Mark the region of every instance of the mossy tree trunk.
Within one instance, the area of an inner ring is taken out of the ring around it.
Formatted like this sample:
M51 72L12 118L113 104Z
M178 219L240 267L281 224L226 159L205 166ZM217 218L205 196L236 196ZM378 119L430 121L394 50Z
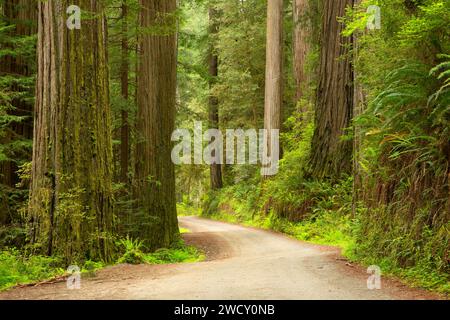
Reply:
M315 130L312 142L312 153L311 164L313 176L317 178L325 178L337 179L346 173L352 173L352 141L341 141L346 128L350 127L353 109L353 70L349 51L352 41L351 37L346 37L341 34L343 27L342 23L338 22L338 18L345 16L345 8L353 6L353 0L324 0L323 5L323 12L321 34L321 47L319 73L315 115Z
M32 178L29 208L31 232L31 240L41 252L49 255L56 254L64 256L67 263L88 259L109 261L113 252L112 234L113 228L113 198L111 185L112 173L111 117L109 105L108 76L106 40L107 25L103 11L103 1L82 0L78 1L48 0L39 2L38 44L38 69L36 94ZM88 12L89 16L82 19L81 30L69 30L66 25L66 9L73 4L78 5L83 12Z
M139 38L138 106L137 128L138 136L135 158L135 170L134 197L137 205L136 220L137 231L135 236L143 240L149 250L169 246L179 238L179 233L176 209L175 182L175 171L171 156L172 145L171 136L174 129L175 117L176 91L177 43L176 32L176 0L141 0L140 24L143 31Z

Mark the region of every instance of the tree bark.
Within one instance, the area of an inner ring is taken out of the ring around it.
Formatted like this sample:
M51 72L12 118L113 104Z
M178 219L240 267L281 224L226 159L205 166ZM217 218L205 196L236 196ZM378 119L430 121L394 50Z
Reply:
M113 253L112 231L113 227L112 158L111 125L109 102L108 73L106 41L107 26L101 1L81 0L76 3L82 10L95 13L95 16L82 20L81 30L69 30L66 25L66 8L73 3L67 0L48 0L39 3L38 40L38 70L36 92L32 177L29 208L31 232L31 240L41 252L49 255L56 254L63 256L67 263L88 259L110 261Z
M122 0L122 36L121 43L122 47L121 78L121 93L124 100L128 100L129 96L129 81L128 77L129 69L129 54L128 31L128 9L127 0ZM128 183L129 155L130 150L129 143L129 133L128 114L127 110L122 110L121 115L122 124L121 131L121 142L120 157L121 169L120 178L122 183Z
M307 87L310 79L305 69L306 59L310 49L309 41L310 33L310 23L306 19L309 6L309 0L293 0L293 18L294 22L293 43L293 51L294 57L293 62L294 66L294 77L296 85L295 92L295 104L301 99L304 94L304 91Z
M315 115L315 130L312 142L312 152L311 165L313 177L339 179L344 173L351 173L352 167L352 141L341 141L344 130L351 126L353 107L353 70L349 53L349 48L352 43L351 37L342 36L343 25L336 19L345 15L345 8L353 6L353 0L324 0L323 5L323 18L322 22L320 63Z
M365 178L363 170L361 170L360 162L361 156L361 145L363 138L360 127L353 122L353 132L354 136L353 143L353 181L352 214L356 217L357 202L363 199L362 193L363 187L363 181ZM362 86L359 80L356 70L354 70L354 93L353 114L353 118L356 118L365 112L365 94ZM353 60L354 62L358 60L359 52L359 44L358 42L359 34L355 34L353 37ZM361 0L355 0L355 6L360 4Z
M266 60L265 93L265 103L264 126L267 131L267 141L266 146L268 150L268 155L273 154L274 150L271 150L271 130L276 130L281 128L281 116L282 100L283 78L282 70L283 54L283 0L269 0L267 6L267 25ZM265 173L264 176L266 177L269 175Z
M171 159L171 151L172 147L171 136L174 129L176 97L176 82L177 50L175 13L176 9L176 0L140 0L141 7L140 24L146 31L140 36L139 43L138 103L137 131L139 136L136 148L135 183L135 196L138 211L136 215L139 226L136 236L143 239L148 249L167 247L179 239L179 234L176 210L175 179L174 165Z
M209 74L210 78L209 83L210 94L209 99L209 129L219 129L219 104L217 96L213 94L212 90L217 78L218 74L218 57L214 50L214 44L212 39L211 40L209 56ZM223 187L222 177L222 165L218 163L214 163L210 165L210 185L212 190L217 190ZM210 29L210 35L211 39L218 31L218 26L216 20L216 13L214 9L209 9Z

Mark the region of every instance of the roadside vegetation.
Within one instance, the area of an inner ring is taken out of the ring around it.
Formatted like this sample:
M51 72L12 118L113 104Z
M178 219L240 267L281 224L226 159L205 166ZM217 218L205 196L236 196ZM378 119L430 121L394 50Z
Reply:
M307 76L301 87L300 98L294 97L295 105L288 104L296 90L296 58L286 54L283 126L281 132L282 158L277 176L261 178L259 169L249 165L233 166L224 165L222 169L224 186L207 192L202 201L202 216L280 231L300 240L339 246L347 258L365 265L379 265L384 274L394 274L405 280L408 284L448 294L450 289L450 200L449 196L450 96L450 48L449 21L450 3L446 1L364 1L341 14L338 30L334 30L333 39L337 37L342 45L339 58L332 57L325 44L334 25L326 25L335 18L324 20L331 5L323 6L327 1L296 1L308 6L308 12L299 25L308 27L308 52L303 71ZM264 60L259 60L264 48L246 52L244 43L238 42L243 47L219 45L217 49L223 60L223 71L216 86L225 108L231 100L242 106L247 104L249 95L243 96L232 88L235 83L233 75L246 76L254 70L264 67ZM222 5L224 12L218 38L225 39L238 30L244 30L247 22L264 23L263 8L258 8L256 0L252 10L261 12L230 23L236 13L231 7ZM380 29L368 30L367 7L378 6L382 16ZM336 66L329 61L336 61L341 69L351 70L354 81L340 86L344 75L334 79L335 74L322 71ZM230 118L223 112L223 127L231 128L252 120L252 113L239 113L240 118ZM348 88L353 94L349 109L344 109L346 98L338 96ZM297 29L289 23L290 16L285 18L285 40ZM252 67L242 66L240 58L245 51ZM346 124L345 119L337 108L343 108L351 120ZM287 39L284 49L287 53L295 44L295 38L291 44ZM322 85L330 83L336 86L336 92ZM252 38L258 38L265 30L261 27ZM338 124L343 125L339 133L332 132ZM345 6L345 1L333 1L336 6ZM332 104L336 96L341 103ZM254 91L262 88L255 84Z
M0 291L19 285L31 284L63 277L69 275L64 267L63 259L53 256L28 255L16 249L11 249L0 252ZM142 241L125 238L117 242L117 254L118 258L115 264L158 264L189 263L202 261L206 256L195 247L185 245L182 241L170 248L160 249L154 252L147 252L144 247ZM95 274L96 271L113 264L108 264L88 260L82 263L79 271L83 274Z

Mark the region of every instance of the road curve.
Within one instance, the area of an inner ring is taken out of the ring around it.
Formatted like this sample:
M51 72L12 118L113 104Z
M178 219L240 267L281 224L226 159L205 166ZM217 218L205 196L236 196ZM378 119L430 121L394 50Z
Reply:
M434 297L424 291L410 289L395 281L382 279L382 288L378 290L368 290L367 285L368 276L362 268L350 265L342 259L338 259L337 249L304 243L276 233L193 217L180 217L180 225L192 231L187 236L187 242L200 242L208 252L209 260L205 262L154 266L146 265L135 266L123 265L106 268L91 278L83 278L80 290L67 290L65 282L13 289L0 294L0 299L173 299L177 300L206 299L385 299L425 299Z

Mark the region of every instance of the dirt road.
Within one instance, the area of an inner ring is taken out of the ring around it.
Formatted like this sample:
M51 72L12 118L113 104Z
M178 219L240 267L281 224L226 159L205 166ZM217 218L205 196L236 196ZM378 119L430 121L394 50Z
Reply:
M365 269L350 264L339 257L338 250L334 248L307 244L276 233L192 217L181 217L180 224L193 232L186 235L186 242L202 247L207 253L207 261L197 263L153 266L149 265L121 265L107 268L98 272L95 277L83 278L80 290L67 290L65 282L13 289L0 294L0 299L235 299L431 299L437 297L421 290L410 289L396 281L382 278L382 290L368 290L367 285L368 274Z

